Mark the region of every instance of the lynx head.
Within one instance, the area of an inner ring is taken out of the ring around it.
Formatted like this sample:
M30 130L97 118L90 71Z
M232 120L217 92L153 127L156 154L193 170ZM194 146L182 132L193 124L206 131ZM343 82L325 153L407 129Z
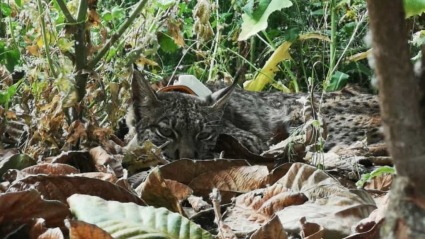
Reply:
M168 159L175 160L183 158L188 158L201 159L212 158L212 152L215 147L216 141L220 132L220 123L224 108L236 84L235 83L204 98L178 92L162 92L156 93L151 87L140 71L134 70L132 82L132 90L134 117L136 130L139 143L141 143L148 139L158 146L166 144L162 149L163 155Z

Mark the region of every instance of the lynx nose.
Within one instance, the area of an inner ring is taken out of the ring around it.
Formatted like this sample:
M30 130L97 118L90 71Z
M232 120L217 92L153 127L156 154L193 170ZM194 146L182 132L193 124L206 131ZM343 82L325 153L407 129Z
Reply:
M187 158L192 159L198 159L199 157L199 155L196 149L194 150L191 149L187 147L184 147L180 149L176 149L174 154L174 158L177 159Z

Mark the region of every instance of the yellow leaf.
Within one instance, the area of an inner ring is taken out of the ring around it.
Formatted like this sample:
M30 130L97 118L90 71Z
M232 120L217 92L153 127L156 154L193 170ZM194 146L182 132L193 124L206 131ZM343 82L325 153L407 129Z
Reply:
M39 51L38 53L39 47L37 45L33 45L31 46L27 46L26 48L29 54L33 56L39 56Z
M64 38L60 38L58 42L58 45L61 51L64 52L69 51L74 45L74 41L69 41L68 39Z
M292 57L290 55L289 50L293 42L288 41L283 43L279 46L268 60L255 79L245 85L245 90L256 91L261 91L267 84L272 83L275 76L275 72L279 70L277 66L279 63L285 60L292 60ZM328 37L323 35L312 33L300 35L296 41L302 41L308 39L318 39L330 42L330 40ZM282 88L282 86L279 87Z
M135 63L138 65L143 65L141 66L147 65L154 66L158 66L158 63L156 62L143 57L139 58L138 61L137 59Z
M365 52L358 53L354 55L348 57L346 61L346 62L355 61L353 62L357 61L367 58L367 57L372 51L372 49L370 49Z

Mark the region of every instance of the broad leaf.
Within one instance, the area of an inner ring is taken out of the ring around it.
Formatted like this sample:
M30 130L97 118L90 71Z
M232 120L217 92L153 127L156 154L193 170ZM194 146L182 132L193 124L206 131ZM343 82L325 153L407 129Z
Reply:
M255 11L247 11L247 8L243 8L248 12L242 15L243 22L242 27L242 31L239 36L238 40L241 41L246 40L257 33L266 29L268 24L267 23L268 18L274 11L278 11L284 8L288 8L288 7L292 6L292 2L288 0L261 0L258 7Z
M407 18L413 16L423 14L421 13L425 12L425 0L403 0L406 17Z
M268 60L260 72L255 79L247 83L244 88L251 91L261 91L267 84L272 83L276 72L280 70L277 66L281 61L288 60L292 60L292 57L290 55L289 50L293 42L287 41L279 46ZM305 34L298 37L297 41L300 41L308 39L318 39L326 41L331 41L327 36L320 35L311 33L313 34Z
M72 212L79 220L94 224L111 234L115 238L129 238L129 236L140 236L136 238L202 238L213 238L213 236L201 228L196 224L176 213L173 213L164 208L159 208L140 206L133 203L121 203L114 201L106 201L98 197L77 194L68 198L68 203Z
M334 91L342 89L346 84L349 77L349 75L339 71L336 71L332 76L329 84L326 88L326 91Z

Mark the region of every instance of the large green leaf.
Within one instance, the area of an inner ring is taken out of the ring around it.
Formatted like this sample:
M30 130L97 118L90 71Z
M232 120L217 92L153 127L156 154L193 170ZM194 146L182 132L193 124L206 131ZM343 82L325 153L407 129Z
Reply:
M334 91L342 89L347 83L347 81L349 77L349 75L339 71L336 71L332 76L329 84L326 88L326 91Z
M257 33L266 29L267 27L267 21L270 14L276 11L292 6L292 2L289 0L260 0L258 7L255 10L253 1L248 2L248 3L244 8L245 13L242 16L243 22L242 27L242 31L239 36L239 41L247 40L248 38Z
M403 0L405 12L406 14L406 18L413 16L423 14L421 13L425 12L425 0Z
M76 194L68 198L68 203L73 214L80 220L94 224L111 234L115 238L128 238L131 236L135 238L168 238L172 239L179 238L194 238L205 239L214 238L211 234L201 228L196 224L176 213L173 213L164 208L156 208L149 206L140 206L133 203L122 203L114 201L107 201L95 196Z

